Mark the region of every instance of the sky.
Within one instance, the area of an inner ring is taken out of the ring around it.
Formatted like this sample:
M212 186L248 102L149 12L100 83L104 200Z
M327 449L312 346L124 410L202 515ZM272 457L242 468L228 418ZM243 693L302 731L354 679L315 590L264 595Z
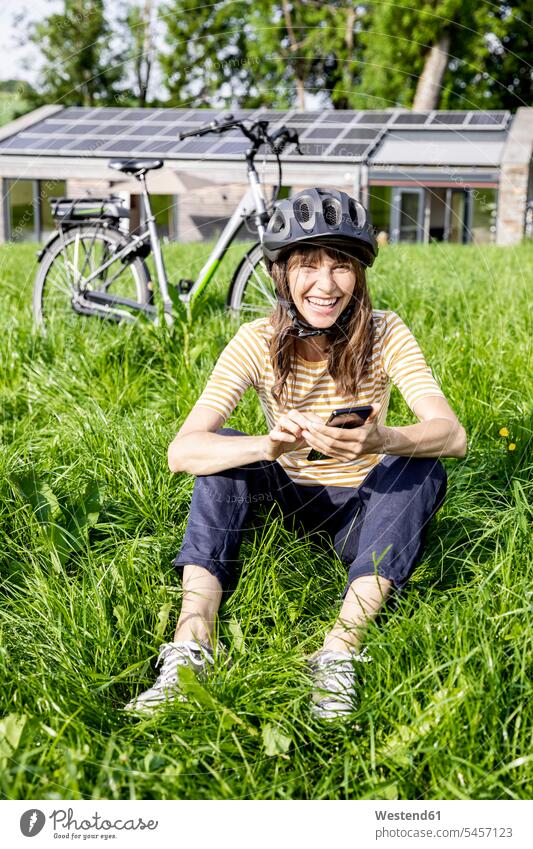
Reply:
M0 79L23 79L34 83L38 67L38 51L28 45L21 47L18 43L24 35L25 29L24 24L17 29L14 23L15 16L24 13L26 21L37 20L54 11L61 8L61 0L17 0L2 0L0 7ZM24 62L28 63L28 68L23 67Z

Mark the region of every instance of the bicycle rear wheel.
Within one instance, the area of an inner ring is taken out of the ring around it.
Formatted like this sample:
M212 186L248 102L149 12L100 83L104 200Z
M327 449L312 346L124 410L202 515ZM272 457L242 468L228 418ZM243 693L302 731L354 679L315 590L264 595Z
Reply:
M52 323L64 324L70 321L76 321L79 314L98 316L117 321L133 321L136 315L134 307L116 306L111 307L87 301L83 294L89 291L103 293L129 299L139 304L150 304L152 295L149 285L149 274L145 264L139 257L128 263L112 258L116 251L125 244L125 237L117 230L95 226L75 227L59 236L49 247L41 263L35 282L33 296L33 310L36 323L44 329ZM87 278L110 260L110 264L87 283Z
M241 262L232 281L228 295L227 305L234 315L244 321L251 321L257 318L268 315L272 312L277 302L274 283L267 271L264 261L263 252L261 244L256 244L245 256Z

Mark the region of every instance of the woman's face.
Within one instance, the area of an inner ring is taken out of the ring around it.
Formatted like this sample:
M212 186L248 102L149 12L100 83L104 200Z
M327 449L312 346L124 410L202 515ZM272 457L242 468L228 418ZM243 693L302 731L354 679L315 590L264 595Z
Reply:
M316 327L328 328L335 322L351 300L356 280L356 275L351 258L333 259L323 250L301 255L295 253L289 259L287 271L289 287L293 301L301 318Z

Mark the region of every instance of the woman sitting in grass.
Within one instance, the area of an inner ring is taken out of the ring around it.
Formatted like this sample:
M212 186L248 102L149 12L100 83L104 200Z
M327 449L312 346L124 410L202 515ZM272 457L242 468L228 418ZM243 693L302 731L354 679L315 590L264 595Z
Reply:
M154 686L131 701L127 709L144 711L183 697L179 685L178 667L186 665L206 675L215 663L214 626L221 600L236 588L239 550L244 529L249 527L256 505L275 499L293 528L325 532L348 571L341 611L319 650L308 660L313 682L311 709L316 718L331 719L348 716L356 706L356 662L367 659L361 649L364 630L393 590L399 593L411 575L420 555L429 522L444 501L447 478L439 456L462 457L466 454L466 434L435 380L412 333L395 312L372 309L364 272L377 255L377 246L363 207L342 191L309 188L280 203L267 226L263 245L266 264L275 284L278 303L270 316L244 324L221 354L205 388L168 450L170 471L196 475L190 514L181 550L174 562L183 579L183 602L173 642L161 646L161 671ZM223 426L246 390L253 386L258 393L268 425L268 435L247 435ZM420 423L402 427L385 426L391 381L398 388ZM373 411L363 425L351 429L325 424L334 409L370 405Z

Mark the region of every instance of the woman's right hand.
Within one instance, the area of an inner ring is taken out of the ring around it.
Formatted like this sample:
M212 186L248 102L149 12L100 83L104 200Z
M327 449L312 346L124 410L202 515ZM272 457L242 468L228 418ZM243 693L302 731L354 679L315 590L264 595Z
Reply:
M301 449L307 444L305 439L301 437L302 431L302 425L296 422L291 416L292 412L296 412L296 417L302 420L302 414L296 411L289 411L289 413L281 415L275 426L265 438L265 457L269 460L274 460L284 453Z

